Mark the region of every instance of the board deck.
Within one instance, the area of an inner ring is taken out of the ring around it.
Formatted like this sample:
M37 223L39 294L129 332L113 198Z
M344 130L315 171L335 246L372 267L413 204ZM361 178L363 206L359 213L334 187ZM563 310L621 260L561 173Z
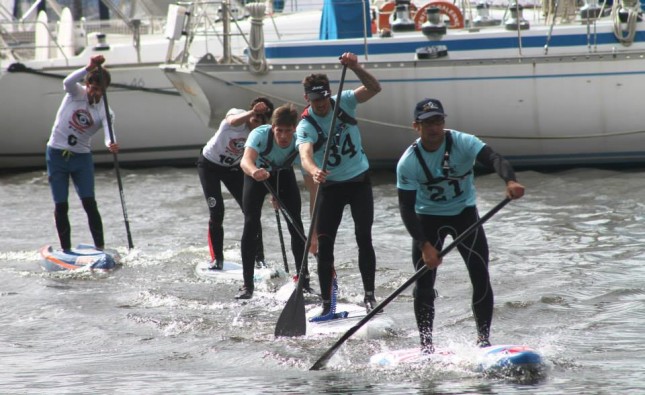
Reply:
M50 245L46 245L41 248L39 252L41 258L39 262L41 267L46 271L50 272L76 270L80 269L106 271L114 269L120 261L120 257L117 251L108 249L102 251L89 244L81 244L67 252L59 249L55 249Z
M402 365L432 363L440 362L447 363L455 363L460 360L470 360L477 371L487 374L508 376L523 375L540 375L544 373L545 361L538 351L524 345L497 345L476 349L468 353L454 349L444 348L437 349L433 354L423 354L419 347L387 351L375 354L370 359L370 364L385 367L396 367Z
M234 262L224 261L223 270L211 270L207 268L212 264L208 261L202 261L196 265L195 272L198 277L214 281L243 281L243 270L242 265ZM259 283L268 281L277 278L285 277L283 273L280 270L272 268L254 268L254 282Z

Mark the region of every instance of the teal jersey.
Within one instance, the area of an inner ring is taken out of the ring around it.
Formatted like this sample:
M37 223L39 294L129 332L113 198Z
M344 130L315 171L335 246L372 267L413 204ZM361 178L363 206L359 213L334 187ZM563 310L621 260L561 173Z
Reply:
M296 152L295 135L290 144L287 148L282 148L275 141L272 141L270 151L266 152L269 142L269 138L273 138L273 136L270 137L271 125L263 125L254 129L249 135L245 143L245 147L253 148L259 154L255 164L258 167L264 168L270 171L286 167L291 167L291 164L299 164L299 157ZM286 163L289 159L295 157L295 159Z
M397 188L404 190L416 191L416 199L415 210L417 214L447 216L459 214L465 207L476 206L476 190L474 184L474 175L472 171L478 154L485 145L480 139L473 135L451 130L452 146L449 155L449 168L448 177L444 177L443 162L446 140L436 152L428 152L422 147L420 138L415 141L434 180L430 182L416 155L412 145L407 149L399 160L397 167Z
M335 126L335 131L326 168L330 173L326 180L338 182L349 180L363 173L369 169L369 163L362 146L362 140L358 126L345 123L337 118ZM322 162L333 115L333 110L324 117L319 117L311 110L309 113L322 129L324 141L320 148L314 152L314 160L318 167L323 168ZM306 119L302 119L299 123L296 130L296 145L307 143L315 144L319 138L317 129ZM356 109L358 104L353 90L342 91L340 107L351 117L355 117Z

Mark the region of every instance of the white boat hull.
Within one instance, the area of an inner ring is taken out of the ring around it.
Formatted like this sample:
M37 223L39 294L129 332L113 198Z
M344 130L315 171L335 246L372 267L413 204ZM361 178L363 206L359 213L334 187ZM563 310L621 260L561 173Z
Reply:
M112 85L108 92L108 101L116 116L114 127L120 147L119 161L124 163L153 164L187 163L196 161L199 150L213 133L199 119L195 113L177 93L156 64L130 65L110 67L112 78ZM64 95L62 80L73 68L39 69L43 73L59 75L59 78L24 72L5 72L0 78L0 116L3 133L6 137L0 149L0 169L45 167L45 147L59 106ZM111 163L114 159L104 146L103 135L100 131L93 139L94 158L96 163Z
M412 111L416 102L425 97L440 98L448 114L447 127L476 134L515 164L521 166L645 163L645 129L640 116L642 81L645 76L645 51L617 55L557 56L470 60L443 60L387 62L362 62L380 81L383 89L380 94L359 108L358 117L363 134L363 144L373 166L393 166L405 149L417 137L412 130ZM247 67L227 65L198 65L191 68L164 66L168 78L206 123L222 118L230 102L245 102L259 95L266 95L279 103L289 101L303 106L302 78L309 73L323 72L330 76L332 90L337 89L340 76L340 64L276 64L264 75L250 73ZM344 88L350 89L359 85L356 77L349 71Z

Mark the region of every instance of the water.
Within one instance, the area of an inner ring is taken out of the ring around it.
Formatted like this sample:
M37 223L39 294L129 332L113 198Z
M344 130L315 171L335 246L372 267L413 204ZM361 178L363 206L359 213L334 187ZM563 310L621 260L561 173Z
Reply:
M274 339L273 329L284 304L265 294L243 303L232 299L241 282L214 283L196 277L193 267L208 255L206 244L207 211L195 169L121 169L135 250L129 253L116 180L109 169L97 171L97 198L104 221L107 244L124 254L124 267L108 275L43 273L38 265L37 249L45 243L56 243L52 204L44 171L0 175L0 324L0 393L475 393L596 394L641 393L645 391L645 359L642 345L645 322L645 276L643 243L645 239L644 170L622 171L579 169L547 173L520 171L519 179L527 188L527 196L506 206L486 224L491 250L491 271L496 298L492 342L528 344L543 353L549 369L545 379L529 383L481 376L462 365L431 365L386 369L369 366L369 355L385 349L411 347L417 344L410 289L386 307L385 314L396 322L394 331L386 336L349 338L324 371L312 372L307 369L342 335ZM413 274L409 256L409 239L399 217L393 173L377 173L375 179L376 218L373 232L378 262L376 298L383 300ZM469 306L470 288L465 269L456 252L448 255L438 274L436 344L467 348L474 342L474 324ZM339 234L336 255L342 301L358 302L362 297L351 219L345 218ZM231 197L227 198L225 245L228 259L238 260L243 219ZM494 174L476 178L482 214L503 199L503 184ZM268 261L282 266L274 213L267 203L263 217ZM69 201L73 243L90 242L84 211L75 197Z

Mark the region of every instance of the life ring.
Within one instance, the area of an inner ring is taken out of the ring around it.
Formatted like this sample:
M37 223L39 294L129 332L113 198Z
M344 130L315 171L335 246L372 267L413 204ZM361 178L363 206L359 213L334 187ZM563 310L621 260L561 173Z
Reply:
M439 8L441 14L447 15L451 24L447 28L456 29L464 28L464 17L459 8L450 2L442 1L431 1L420 8L416 13L414 19L417 31L421 29L421 25L427 20L426 10L431 7Z
M386 29L390 29L390 17L395 11L395 5L396 7L395 1L388 1L379 8L378 13L378 29L381 30ZM417 9L416 5L410 3L409 9L411 14L411 19Z

